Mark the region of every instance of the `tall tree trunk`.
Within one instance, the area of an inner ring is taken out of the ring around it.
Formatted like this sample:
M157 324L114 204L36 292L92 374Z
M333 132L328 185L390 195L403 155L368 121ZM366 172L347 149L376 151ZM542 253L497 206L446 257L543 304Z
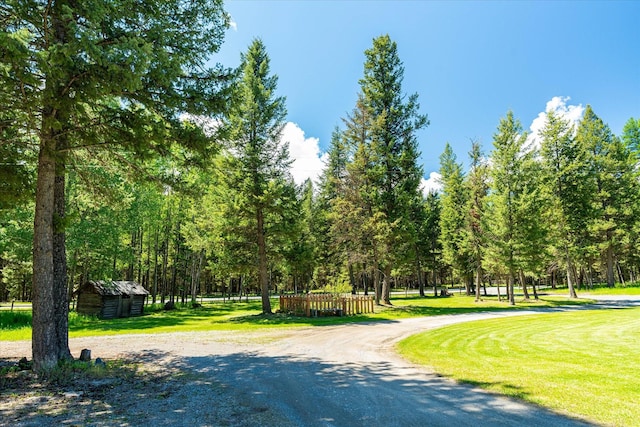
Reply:
M125 281L134 281L134 268L135 256L137 245L136 241L137 231L133 232L133 230L130 235L131 236L130 245L130 254L129 263L126 272Z
M66 234L65 230L66 204L65 190L66 176L66 156L65 151L68 147L66 136L61 135L57 144L59 149L56 158L56 174L54 188L55 205L53 238L54 288L54 309L56 336L56 349L58 360L68 359L72 358L69 347L68 331L69 300L66 249Z
M380 277L380 272L379 267L376 263L374 266L373 273L373 284L375 295L375 301L376 305L380 305L381 303L382 285Z
M419 293L420 297L425 297L425 278L422 271L422 268L419 257L416 257L416 276L417 274Z
M157 227L155 230L154 257L154 265L153 282L152 299L152 303L155 304L158 290L158 251L159 235Z
M366 271L366 267L363 265L362 267L363 269L361 273L363 287L364 289L364 295L367 296L369 295L369 282L368 275Z
M54 261L53 250L54 209L55 161L53 155L54 147L52 141L46 139L42 141L39 156L36 190L34 222L33 272L32 331L32 348L34 368L37 372L55 366L58 361L56 348L57 334L54 314L56 309L52 303L55 297L54 290Z
M514 286L515 277L515 273L512 266L514 265L514 257L513 252L510 252L509 259L509 271L508 288L507 292L508 292L509 305L515 305Z
M139 229L139 234L137 252L138 268L137 277L137 281L139 284L142 283L142 265L143 241L144 235L142 226L140 226Z
M526 300L530 300L530 297L527 288L526 282L526 278L524 273L523 270L520 270L519 273L520 280L523 291L525 301Z
M258 250L259 272L259 278L262 301L262 314L272 314L269 292L268 267L268 263L266 251L266 246L264 224L264 213L260 207L257 211L257 236Z
M52 129L44 129L41 137L36 188L36 198L34 220L32 332L32 347L34 370L41 371L54 367L59 360L71 357L68 342L68 308L66 274L66 258L64 228L64 167L56 167L56 135ZM45 110L43 124L54 120L53 111Z
M353 296L357 294L357 282L355 279L353 265L350 261L348 265L349 278L352 290L351 292Z
M482 268L480 264L481 263L478 263L476 268L475 281L475 302L479 302L481 298L480 297L480 291L482 284Z
M37 172L35 209L34 218L32 334L32 347L34 370L41 371L51 368L61 360L71 357L68 344L68 310L66 256L64 226L65 202L65 157L64 150L68 148L67 133L64 127L70 123L64 99L68 96L64 92L68 82L48 75L45 82L40 135L40 142ZM49 47L64 45L67 41L67 28L61 17L65 2L55 2L50 15L50 27L44 30L50 32L48 39Z
M382 294L383 302L388 305L391 305L390 297L391 281L391 275L392 269L390 263L384 267L384 274L382 282Z
M625 285L625 281L623 272L621 267L619 263L616 262L615 264L616 264L619 277L620 282L622 285L623 286Z
M569 254L567 252L567 261L566 259L567 265L567 282L569 293L570 298L577 298L577 294L574 287L574 272L573 263L571 258Z
M607 272L606 270L607 278L607 286L611 288L615 286L614 259L614 252L611 240L610 232L608 232L607 235L608 246L606 250L606 262Z

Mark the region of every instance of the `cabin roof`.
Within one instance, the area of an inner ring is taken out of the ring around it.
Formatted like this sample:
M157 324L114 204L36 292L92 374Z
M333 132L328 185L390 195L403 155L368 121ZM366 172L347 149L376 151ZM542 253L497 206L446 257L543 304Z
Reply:
M84 286L90 285L101 295L109 296L128 295L149 295L148 291L135 281L106 281L100 280L98 281L90 281Z

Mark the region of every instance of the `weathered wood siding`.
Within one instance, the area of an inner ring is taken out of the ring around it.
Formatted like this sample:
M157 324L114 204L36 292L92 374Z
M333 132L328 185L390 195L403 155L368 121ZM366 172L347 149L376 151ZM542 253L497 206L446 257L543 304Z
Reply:
M148 292L135 282L119 281L103 282L105 281L89 281L81 286L78 292L78 299L77 312L84 314L96 315L104 319L110 319L122 317L138 316L143 314L144 305Z
M101 314L102 308L102 296L98 294L85 292L84 293L80 293L78 297L77 312L88 315L93 315L97 316Z
M146 297L147 296L140 296L136 295L131 298L131 306L130 315L133 316L138 316L143 314L144 304Z
M116 318L120 317L121 309L120 300L120 296L102 296L103 300L102 309L100 315L101 318L105 319L109 319Z

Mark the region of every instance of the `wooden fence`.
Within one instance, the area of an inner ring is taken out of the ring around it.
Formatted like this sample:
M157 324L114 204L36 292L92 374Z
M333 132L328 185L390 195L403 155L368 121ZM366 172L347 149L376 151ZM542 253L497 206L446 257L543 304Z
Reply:
M374 312L374 297L368 296L321 294L308 294L304 295L280 295L280 311L301 316L312 317L332 315L343 316L370 313Z

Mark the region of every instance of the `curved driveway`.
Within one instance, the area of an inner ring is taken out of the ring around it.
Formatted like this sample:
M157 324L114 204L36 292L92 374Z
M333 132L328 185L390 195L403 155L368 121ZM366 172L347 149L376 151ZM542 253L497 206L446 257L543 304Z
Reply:
M255 408L268 408L288 424L298 426L573 426L593 425L539 407L489 393L471 386L458 384L410 363L395 354L393 347L400 339L415 333L451 324L489 318L516 316L551 310L519 310L514 311L414 318L395 321L297 329L238 332L179 333L71 339L70 344L73 354L77 356L82 348L91 348L93 357L137 357L155 364L168 364L221 384L226 391ZM3 342L3 357L19 357L24 355L31 343L19 342ZM628 306L629 301L601 301L596 307ZM551 309L554 310L573 310L581 308ZM640 297L630 304L640 303Z

